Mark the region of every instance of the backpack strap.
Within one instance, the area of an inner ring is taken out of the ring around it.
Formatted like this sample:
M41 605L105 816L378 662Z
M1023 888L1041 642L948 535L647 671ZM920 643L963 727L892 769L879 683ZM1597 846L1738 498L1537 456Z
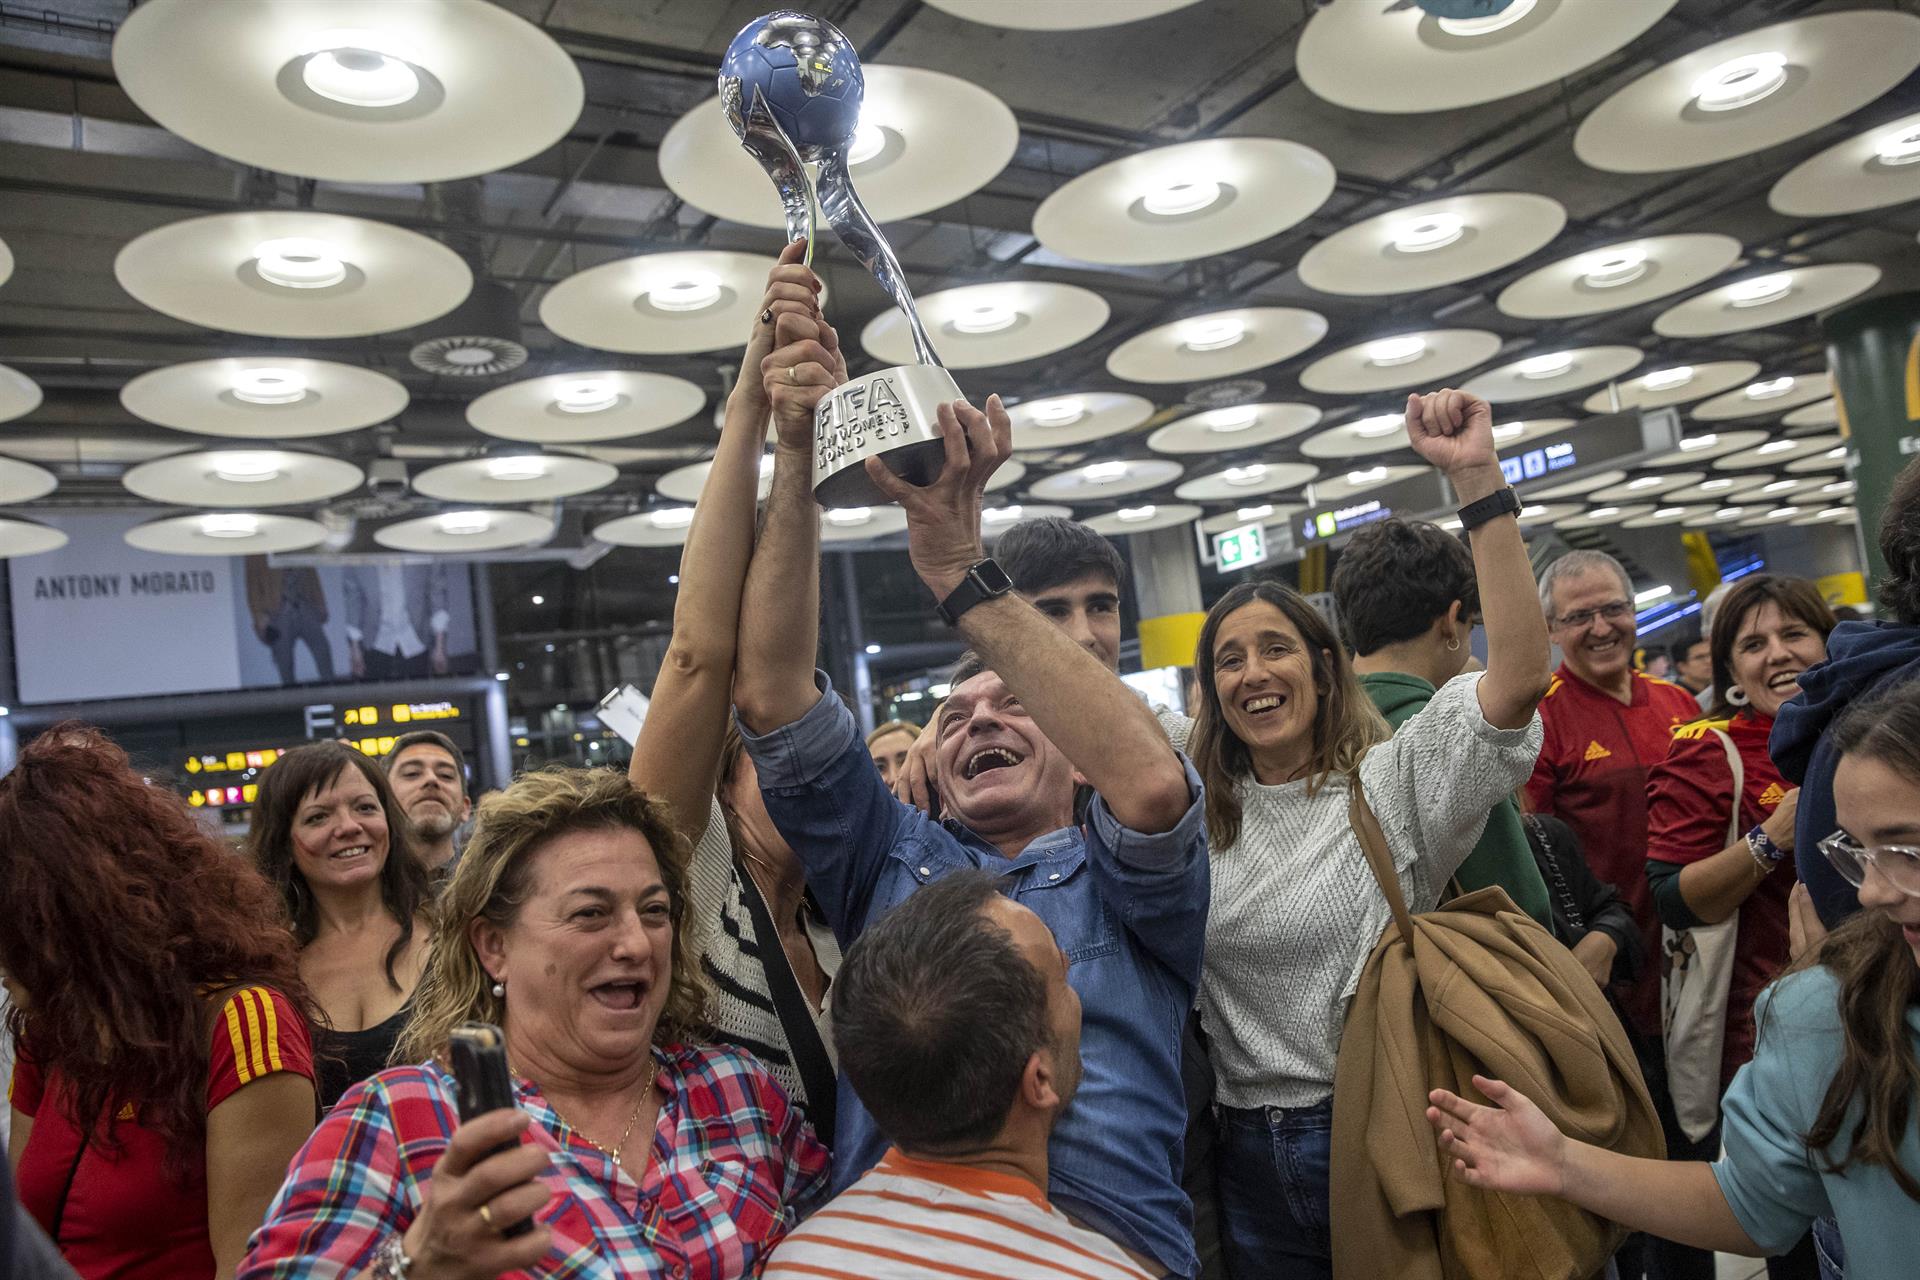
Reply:
M1383 832L1365 797L1357 768L1350 778L1349 821L1388 904L1404 941L1411 945L1414 935L1412 922Z
M784 949L776 923L749 872L743 867L737 867L736 877L756 935L768 988L793 1064L807 1092L806 1113L822 1143L832 1144L837 1123L837 1073L826 1052L807 996L802 992Z

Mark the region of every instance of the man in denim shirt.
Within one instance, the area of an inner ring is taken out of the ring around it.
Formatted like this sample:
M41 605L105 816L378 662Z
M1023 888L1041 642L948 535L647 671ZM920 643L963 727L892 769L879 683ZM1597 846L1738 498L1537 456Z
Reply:
M978 654L977 671L961 670L937 724L936 771L945 822L895 800L872 766L853 717L813 666L812 646L794 638L818 634L818 513L810 492L814 407L845 375L831 327L802 315L781 315L776 348L763 365L777 430L773 487L743 599L735 703L769 813L806 867L808 882L844 945L917 888L957 869L981 867L1003 875L1007 893L1040 916L1069 955L1069 979L1082 1000L1084 1080L1050 1141L1049 1197L1063 1210L1127 1248L1153 1271L1189 1278L1196 1271L1188 1202L1178 1183L1185 1116L1180 1073L1181 1028L1200 974L1208 885L1201 785L1142 701L1061 629L1010 591L981 550L981 489L1010 451L1010 424L996 397L984 414L961 401L940 409L947 464L931 486L909 486L873 462L868 474L907 511L913 567ZM884 1140L843 1079L834 1176L836 1194L878 1161ZM1081 828L1072 822L1076 774L1098 791Z

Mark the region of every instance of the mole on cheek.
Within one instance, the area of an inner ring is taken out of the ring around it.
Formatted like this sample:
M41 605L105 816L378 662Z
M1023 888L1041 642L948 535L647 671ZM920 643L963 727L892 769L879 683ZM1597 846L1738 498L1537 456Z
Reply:
M558 974L558 965L555 963L548 963L544 969L545 976L552 978Z

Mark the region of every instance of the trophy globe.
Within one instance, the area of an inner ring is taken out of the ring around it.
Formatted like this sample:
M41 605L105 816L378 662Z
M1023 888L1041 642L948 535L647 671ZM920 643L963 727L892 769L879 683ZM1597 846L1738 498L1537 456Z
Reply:
M818 164L829 151L848 147L856 128L864 94L864 75L855 49L836 27L822 19L792 11L778 11L753 20L734 38L723 57L720 74L723 106L737 136L746 132L745 114L757 95L805 162Z

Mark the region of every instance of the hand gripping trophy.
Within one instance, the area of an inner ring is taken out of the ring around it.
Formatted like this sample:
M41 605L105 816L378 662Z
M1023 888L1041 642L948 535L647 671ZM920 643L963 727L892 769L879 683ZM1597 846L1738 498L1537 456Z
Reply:
M816 412L813 481L816 500L828 507L879 505L888 502L864 472L865 458L881 455L888 469L916 484L930 483L943 460L936 406L960 398L958 384L937 358L896 257L853 187L848 159L864 95L864 75L855 48L833 24L809 15L783 9L753 20L733 39L722 61L718 82L723 111L745 148L771 176L784 207L788 240L806 239L810 263L815 239L815 197L826 221L905 314L919 363L888 368L847 382L822 401ZM817 165L817 179L810 185L807 164Z

